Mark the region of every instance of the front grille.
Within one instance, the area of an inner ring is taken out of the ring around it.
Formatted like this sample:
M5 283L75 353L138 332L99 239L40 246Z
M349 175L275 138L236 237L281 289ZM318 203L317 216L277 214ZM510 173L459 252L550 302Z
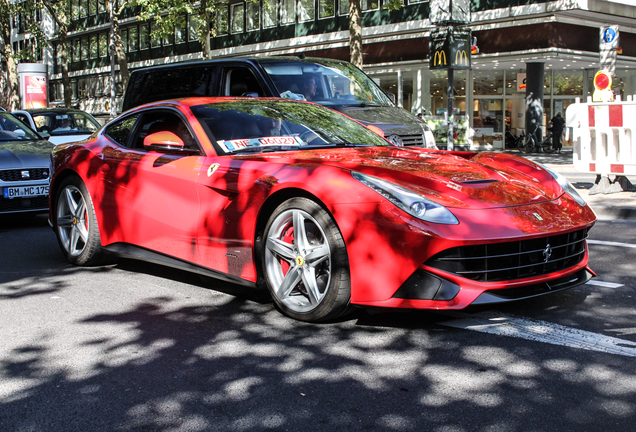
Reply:
M38 180L47 179L49 176L49 168L24 168L22 169L0 170L0 180L7 182L25 181L34 180ZM28 171L29 177L25 179L22 175L23 171Z
M5 199L0 196L0 213L21 212L46 211L49 207L48 196L42 196L23 198Z
M400 135L400 137L404 146L420 146L424 144L423 138L423 134L419 134L415 135Z
M585 255L585 243L587 236L587 229L549 237L510 242L456 247L440 252L427 261L425 265L459 275L468 279L483 282L505 281L539 276L569 268L581 262Z

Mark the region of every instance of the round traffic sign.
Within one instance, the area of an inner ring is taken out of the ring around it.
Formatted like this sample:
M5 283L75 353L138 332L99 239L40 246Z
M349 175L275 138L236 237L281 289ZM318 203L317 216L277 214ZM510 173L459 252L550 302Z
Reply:
M611 76L608 72L600 70L596 73L594 77L594 85L597 90L605 90L611 87L612 80Z
M603 31L603 35L602 37L604 42L609 44L613 42L616 37L616 32L613 28L609 27Z

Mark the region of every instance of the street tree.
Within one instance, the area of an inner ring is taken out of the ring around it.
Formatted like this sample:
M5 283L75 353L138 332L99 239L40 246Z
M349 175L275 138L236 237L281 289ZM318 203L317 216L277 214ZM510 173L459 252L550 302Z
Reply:
M140 19L153 22L151 37L158 39L166 38L174 35L175 29L184 27L186 13L195 24L198 38L202 46L204 59L211 59L211 53L210 38L216 36L216 23L219 18L219 11L227 6L227 1L218 2L213 0L201 0L195 3L188 0L133 0L135 5L141 6Z
M349 40L350 44L350 62L356 66L362 69L363 67L362 28L362 15L361 0L349 0L349 24L350 36ZM394 11L403 7L403 0L385 0L385 1L382 7L390 11Z
M36 61L37 57L36 52L42 49L46 40L37 13L39 7L34 0L19 2L8 0L0 0L0 45L2 49L0 55L2 73L0 79L0 89L2 96L2 105L11 110L18 109L20 104L19 95L19 77L17 71L17 65L20 60ZM14 17L20 22L26 33L30 34L30 38L26 42L21 50L16 51L11 42L11 22Z

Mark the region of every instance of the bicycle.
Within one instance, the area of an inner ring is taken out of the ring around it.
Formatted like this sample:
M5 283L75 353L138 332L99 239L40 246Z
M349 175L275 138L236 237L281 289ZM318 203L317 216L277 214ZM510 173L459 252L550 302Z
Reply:
M542 151L545 153L552 153L556 150L553 147L552 133L552 129L548 128L544 139L539 143L536 136L539 126L535 124L533 130L530 134L526 135L524 139L518 143L518 148L520 152L528 154L534 151Z

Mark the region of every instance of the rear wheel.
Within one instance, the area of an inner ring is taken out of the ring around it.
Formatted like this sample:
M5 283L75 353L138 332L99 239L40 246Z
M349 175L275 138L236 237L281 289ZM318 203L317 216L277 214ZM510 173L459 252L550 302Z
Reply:
M528 154L529 153L531 153L534 147L534 140L532 136L528 135L519 143L519 148L520 152Z
M64 180L60 187L56 198L54 212L54 225L60 247L70 263L77 265L93 265L98 264L102 261L103 255L101 249L100 237L92 201L85 184L75 175Z
M293 198L280 205L271 216L265 229L262 255L262 261L266 284L278 308L285 314L295 319L311 322L322 321L335 318L347 312L350 299L350 280L347 253L343 238L334 221L329 214L316 203L306 198Z

